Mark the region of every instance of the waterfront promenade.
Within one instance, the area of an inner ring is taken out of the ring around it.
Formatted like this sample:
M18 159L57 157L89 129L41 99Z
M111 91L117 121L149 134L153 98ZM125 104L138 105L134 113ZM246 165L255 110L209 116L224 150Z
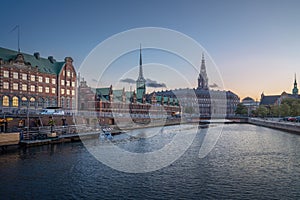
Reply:
M266 119L260 118L249 118L248 121L248 123L253 124L258 126L262 126L266 127L280 130L294 133L299 134L300 134L300 123L293 122L289 122L279 121L279 119L265 118Z

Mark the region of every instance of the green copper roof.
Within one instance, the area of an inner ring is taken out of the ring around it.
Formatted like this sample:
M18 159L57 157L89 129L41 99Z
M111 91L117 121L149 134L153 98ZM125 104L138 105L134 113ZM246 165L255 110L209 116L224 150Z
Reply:
M108 87L106 88L96 88L96 95L109 95L110 88Z
M33 55L28 54L21 52L20 52L24 57L25 64L29 64L29 62L32 67L38 67L38 71L43 73L54 74L58 75L65 63L64 61L62 62L56 62L55 59L53 63L48 59L39 57L38 59ZM7 49L0 47L0 58L4 60L5 61L13 60L14 61L19 53L19 52Z
M101 98L102 101L108 101L109 99L109 93L110 89L109 87L107 88L96 88L96 97L97 95L100 99Z
M114 100L122 101L123 90L113 90L113 94Z

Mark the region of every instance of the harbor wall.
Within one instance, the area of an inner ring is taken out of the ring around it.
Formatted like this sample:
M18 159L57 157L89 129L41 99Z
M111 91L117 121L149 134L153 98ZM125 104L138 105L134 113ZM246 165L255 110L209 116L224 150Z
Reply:
M253 118L249 118L248 121L251 124L257 125L280 130L295 133L300 134L300 123L286 122L273 121L271 120L265 119Z

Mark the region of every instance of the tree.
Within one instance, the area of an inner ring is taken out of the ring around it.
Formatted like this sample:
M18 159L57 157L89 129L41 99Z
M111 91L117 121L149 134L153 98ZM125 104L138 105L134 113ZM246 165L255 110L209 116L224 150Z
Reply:
M246 106L241 103L240 102L237 106L236 111L235 109L235 114L240 115L247 115L248 114L248 110Z
M280 106L279 111L281 116L285 117L286 116L290 116L291 111L290 113L290 111L291 109L289 105L287 104L289 103L282 103Z
M266 117L267 116L269 111L268 112L268 108L264 107L266 106L261 105L255 110L254 114L257 116L262 117Z
M280 116L280 111L279 113L280 109L280 106L278 105L274 105L270 107L270 112L273 117L276 116Z

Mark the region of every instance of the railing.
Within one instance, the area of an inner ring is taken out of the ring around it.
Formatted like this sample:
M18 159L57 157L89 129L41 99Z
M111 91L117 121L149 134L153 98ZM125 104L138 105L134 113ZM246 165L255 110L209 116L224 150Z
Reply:
M21 140L32 140L43 139L47 139L51 133L56 133L56 137L63 135L68 135L84 133L91 132L99 130L100 127L99 126L93 127L82 124L83 125L79 125L59 126L48 126L32 128L29 130L24 129L20 131L21 135Z

